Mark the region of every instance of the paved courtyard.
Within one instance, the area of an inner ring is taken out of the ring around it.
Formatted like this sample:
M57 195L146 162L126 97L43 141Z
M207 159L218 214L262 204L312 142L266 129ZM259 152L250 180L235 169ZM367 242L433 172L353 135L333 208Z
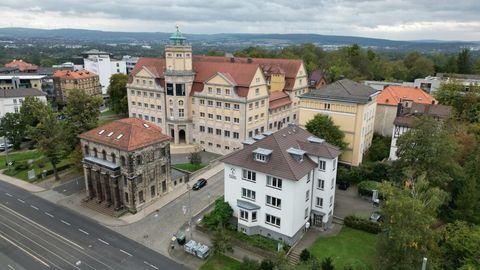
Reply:
M335 202L334 215L338 217L343 218L349 215L353 215L353 214L365 217L367 217L376 209L373 205L370 199L360 197L358 194L356 185L352 185L346 190L342 190L336 189Z

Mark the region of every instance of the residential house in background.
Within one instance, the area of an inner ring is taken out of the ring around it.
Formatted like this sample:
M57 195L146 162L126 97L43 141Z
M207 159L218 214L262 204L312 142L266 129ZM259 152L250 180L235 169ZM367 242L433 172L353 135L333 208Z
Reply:
M397 115L398 104L404 101L407 103L412 102L424 104L432 104L436 103L435 99L420 88L399 86L389 86L380 92L377 98L377 106L375 118L375 126L374 131L383 136L392 136L393 128L393 123Z
M84 69L93 73L98 74L101 86L101 94L106 97L108 95L107 91L109 86L110 81L110 77L114 74L120 73L122 74L126 74L126 64L125 60L115 60L111 58L111 54L109 53L97 50L90 50L82 53L84 58Z
M19 72L26 73L36 73L38 69L38 66L33 64L28 63L22 60L23 59L17 60L15 59L10 62L5 64L4 66L8 68L13 68L18 69Z
M48 76L36 73L10 73L6 74L0 74L0 89L6 89L29 88L34 88L42 91L42 87L44 80L48 78Z
M293 59L269 59L199 56L193 56L191 45L177 28L165 48L165 58L140 58L130 76L127 86L130 117L137 117L157 124L173 138L172 151L179 152L191 152L199 147L207 151L222 154L227 154L241 148L245 139L259 135L268 130L277 130L289 124L298 122L298 114L299 96L308 91L307 75L302 61Z
M333 217L338 156L341 154L338 148L314 136L298 126L293 124L273 133L265 133L262 139L244 141L244 148L224 158L224 198L234 210L233 214L237 221L238 230L249 235L259 234L278 240L283 240L291 245L301 238L308 221L312 225L326 229L330 226Z
M363 81L363 85L364 84L371 87L376 90L381 91L385 89L385 88L389 86L393 86L414 87L413 84L413 82L402 82L384 81Z
M46 103L47 102L45 93L37 89L31 88L18 88L14 89L0 89L0 118L4 116L7 113L19 113L22 105L26 97L30 96L35 97L42 101Z
M317 90L313 90L306 94L300 96L301 101L300 106L300 125L305 126L318 113L330 116L333 121L345 135L344 141L348 144L347 148L340 157L340 162L354 166L358 166L362 161L363 155L368 149L372 142L377 102L377 96L379 92L368 86L347 79L343 79L327 85Z
M327 83L326 71L324 70L316 70L312 72L309 77L309 87L312 89L318 89L326 85Z
M161 128L149 122L136 118L127 118L114 121L110 123L96 128L79 135L83 152L84 173L87 196L87 203L101 204L113 214L120 214L126 211L135 213L165 194L172 189L170 167L170 137L163 134Z
M445 120L451 117L452 111L452 107L439 104L427 104L417 103L409 101L401 101L398 105L397 116L394 121L393 134L391 142L390 152L389 159L394 160L398 159L397 154L397 142L399 137L403 134L407 132L411 129L415 127L415 121L419 121L418 120L420 116L428 116L432 117L437 120Z
M54 92L57 101L66 102L68 98L70 91L74 89L78 89L84 92L90 96L94 96L101 95L101 88L98 75L92 72L85 70L58 70L54 72L53 77Z
M415 79L414 86L422 89L428 93L432 94L439 89L442 83L446 83L450 82L455 81L465 86L465 91L469 90L470 85L475 84L480 84L480 75L476 74L459 74L441 73L437 73L436 76L429 76L425 78L421 78Z

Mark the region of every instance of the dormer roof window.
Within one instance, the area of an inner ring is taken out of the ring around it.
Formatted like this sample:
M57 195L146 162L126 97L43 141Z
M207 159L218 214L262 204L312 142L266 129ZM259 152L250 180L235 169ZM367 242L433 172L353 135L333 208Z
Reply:
M297 161L299 162L303 161L303 158L306 153L304 150L291 147L292 148L287 149L287 154L288 152L291 156L293 158Z
M272 150L264 148L258 148L253 151L253 156L255 160L261 162L265 163L269 160L272 153Z
M326 141L325 140L314 136L311 136L307 138L308 141L312 143L315 143L322 144Z

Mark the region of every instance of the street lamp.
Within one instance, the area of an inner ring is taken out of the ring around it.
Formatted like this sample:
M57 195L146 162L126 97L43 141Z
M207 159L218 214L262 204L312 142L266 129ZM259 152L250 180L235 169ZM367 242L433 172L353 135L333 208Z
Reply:
M423 257L422 262L422 270L426 270L427 260L427 258L425 257Z
M188 192L189 210L188 208L189 216L189 222L188 220L189 230L190 238L192 241L192 225L191 227L192 221L192 212L191 195L191 188L189 184L187 182L186 187L188 191Z

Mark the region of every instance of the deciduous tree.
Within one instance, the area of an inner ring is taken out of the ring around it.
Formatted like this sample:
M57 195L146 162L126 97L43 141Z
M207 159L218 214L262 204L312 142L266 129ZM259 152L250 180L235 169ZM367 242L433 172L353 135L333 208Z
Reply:
M326 115L320 114L316 114L314 118L307 123L305 127L309 132L318 137L324 139L329 143L333 144L342 149L346 149L347 145L344 141L344 133L340 130L338 126L335 125L330 117Z
M11 144L13 144L14 149L19 149L23 138L25 134L25 125L19 113L6 113L1 120L0 125L0 134L6 137Z
M40 118L47 112L48 108L48 104L47 104L36 97L29 96L24 99L24 100L20 109L20 113L22 120L25 124L26 126L30 126L34 127L40 122Z
M108 93L110 101L111 108L115 113L120 114L124 114L124 115L128 114L128 107L127 90L126 85L128 81L128 75L122 74L113 74L110 79L110 84L108 89Z

